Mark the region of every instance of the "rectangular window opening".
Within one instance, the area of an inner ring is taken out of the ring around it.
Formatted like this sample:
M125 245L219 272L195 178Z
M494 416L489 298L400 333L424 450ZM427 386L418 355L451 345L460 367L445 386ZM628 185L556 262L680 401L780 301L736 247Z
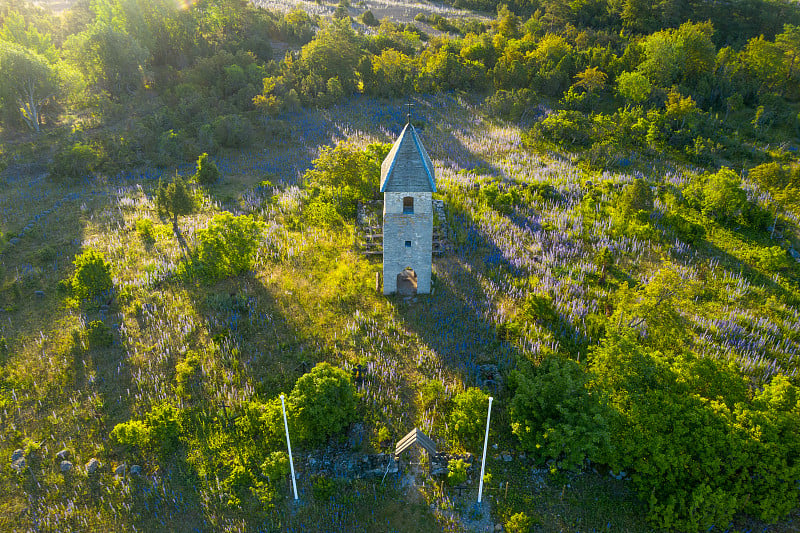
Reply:
M403 200L403 214L413 214L414 212L414 198L412 197L404 197Z
M405 241L405 247L407 248L411 248L412 244L412 241Z

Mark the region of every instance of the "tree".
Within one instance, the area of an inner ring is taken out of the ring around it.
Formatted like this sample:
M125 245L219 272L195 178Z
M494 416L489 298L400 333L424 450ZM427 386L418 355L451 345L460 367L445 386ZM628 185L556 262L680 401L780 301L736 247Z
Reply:
M488 407L488 395L478 388L472 387L456 395L453 400L453 408L450 418L449 426L453 434L465 448L475 450L480 446L481 439L485 431L485 418Z
M516 371L513 378L515 390L509 408L512 432L517 436L523 449L536 455L539 460L553 458L564 468L577 468L587 456L595 460L603 454L609 445L609 436L604 408L598 401L598 397L592 397L587 388L590 376L578 362L552 355L543 361L531 374Z
M98 21L85 32L70 37L64 45L70 52L72 62L80 66L84 71L91 82L117 99L134 92L142 86L143 78L143 68L147 60L148 52L135 38L121 30Z
M58 85L55 71L46 58L34 52L16 44L0 41L0 94L0 98L7 113L14 109L19 113L19 117L29 128L38 133L42 123L42 109L55 98L58 93Z
M578 80L572 85L581 88L590 94L604 89L607 81L607 75L598 69L598 67L588 67L583 71L579 73L574 77Z
M261 242L260 237L264 227L264 223L247 215L235 216L228 212L214 215L207 229L197 231L198 244L195 254L196 260L200 265L205 274L212 280L236 275L252 269L255 258L255 254Z
M104 255L100 252L89 247L74 259L75 270L71 282L73 292L77 297L82 299L89 298L100 295L113 287L110 264L106 261Z
M621 200L621 208L626 217L634 216L641 219L647 217L654 208L654 200L652 190L645 180L637 178L625 188Z
M205 186L212 185L218 181L220 177L220 173L216 165L207 153L202 153L197 160L197 169L195 175L198 183Z
M338 433L354 419L358 397L357 393L348 373L325 362L320 362L312 370L299 378L288 398L287 409L292 413L296 434L300 440L319 443Z
M173 226L177 231L177 220L178 216L187 215L193 212L195 208L195 203L193 198L189 192L184 181L180 176L176 176L175 180L168 185L164 185L160 180L158 187L156 204L159 210L172 215L173 219Z
M747 202L747 195L741 187L738 175L732 170L723 166L718 172L709 176L703 188L703 196L702 209L704 213L724 222L733 221L741 212Z
M637 72L622 72L617 78L617 93L629 102L635 104L639 104L646 100L652 91L652 87L650 82L644 74Z

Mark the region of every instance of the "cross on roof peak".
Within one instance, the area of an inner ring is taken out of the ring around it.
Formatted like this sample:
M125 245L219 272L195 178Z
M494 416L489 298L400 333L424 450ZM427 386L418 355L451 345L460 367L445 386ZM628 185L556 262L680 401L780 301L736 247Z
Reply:
M411 119L412 115L411 113L412 109L410 108L414 107L414 104L412 103L406 103L405 105L407 108L407 120L409 124L411 123Z

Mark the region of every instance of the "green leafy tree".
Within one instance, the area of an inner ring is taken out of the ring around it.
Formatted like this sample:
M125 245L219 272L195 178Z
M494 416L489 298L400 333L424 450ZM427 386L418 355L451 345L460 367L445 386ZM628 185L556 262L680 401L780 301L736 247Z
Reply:
M100 252L89 247L76 257L73 263L75 267L75 271L71 281L71 285L74 293L77 297L83 299L97 296L113 288L113 282L111 276L111 268L109 263L105 259L104 255Z
M264 228L264 223L247 215L235 216L228 212L224 212L214 216L206 229L197 232L198 245L195 251L195 258L205 275L214 280L236 275L252 269L255 259L255 255L261 242L260 237Z
M704 213L724 222L734 221L741 213L747 202L746 192L741 188L739 176L732 170L723 166L718 172L709 176L703 188L703 197L702 208Z
M637 72L624 72L617 76L616 82L618 94L623 97L626 101L635 105L644 102L648 97L652 91L652 87L650 81L644 74Z
M72 62L81 67L92 84L117 99L130 95L143 85L143 68L147 62L148 52L135 38L124 31L99 20L85 32L71 37L64 45Z
M544 360L530 375L517 371L513 378L515 391L509 407L512 431L518 438L523 449L534 454L540 460L554 458L561 467L570 469L580 466L586 457L597 459L604 454L609 444L610 437L607 416L599 397L591 395L587 386L590 376L580 364L571 360L553 356Z
M301 440L319 443L339 433L354 419L358 397L356 390L347 372L326 362L317 364L311 371L299 378L289 396L287 409L292 413L295 427L295 433Z
M453 401L453 407L449 419L449 427L453 437L464 447L471 450L477 450L480 446L485 431L486 417L488 410L488 395L478 388L472 387L454 396Z
M206 186L212 185L218 181L220 177L220 173L216 165L207 153L202 153L197 160L197 167L195 176L199 184Z
M55 70L45 57L23 47L9 42L0 41L0 70L2 74L0 78L0 98L7 117L17 115L32 131L39 132L43 119L43 109L57 97L59 89Z

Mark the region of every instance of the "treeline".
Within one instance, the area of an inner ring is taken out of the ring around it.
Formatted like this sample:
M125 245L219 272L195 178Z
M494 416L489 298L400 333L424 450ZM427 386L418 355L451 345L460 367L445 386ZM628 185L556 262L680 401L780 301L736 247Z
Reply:
M531 15L538 12L551 30L569 25L581 28L641 34L647 34L667 28L676 28L686 21L710 21L717 30L715 42L718 46L731 45L741 45L749 39L763 35L770 39L780 32L785 23L798 24L800 19L795 3L785 0L730 0L723 2L712 2L701 0L527 0L455 0L447 2L457 7L491 12L495 12L505 4L518 14Z
M589 163L612 164L622 145L636 151L674 151L699 164L723 164L734 158L759 159L750 144L770 134L795 137L800 128L795 102L800 94L800 26L800 8L784 2L754 14L747 10L764 2L732 2L730 18L748 26L733 39L717 15L704 22L685 22L689 3L673 5L674 18L653 15L658 30L648 34L650 26L630 27L569 18L559 2L545 2L527 19L502 6L488 25L475 20L420 20L447 28L452 34L431 37L413 25L384 21L373 27L355 25L344 6L331 21L312 18L300 11L279 15L238 0L206 0L181 10L162 0L105 0L79 4L59 17L26 5L5 8L0 33L0 116L6 128L39 130L57 124L69 125L57 169L71 168L70 176L146 164L164 165L193 161L200 153L248 146L255 133L278 136L287 125L276 118L304 107L327 106L359 93L383 97L456 90L488 94L488 112L509 119L527 118L544 97L559 111L534 128L529 139L554 143L571 150L587 150ZM652 4L628 1L613 8L604 2L580 2L582 17L596 9L607 14L666 9L668 2ZM282 57L272 57L275 42L288 52ZM783 13L780 19L766 21L766 14ZM114 124L100 132L95 127Z

